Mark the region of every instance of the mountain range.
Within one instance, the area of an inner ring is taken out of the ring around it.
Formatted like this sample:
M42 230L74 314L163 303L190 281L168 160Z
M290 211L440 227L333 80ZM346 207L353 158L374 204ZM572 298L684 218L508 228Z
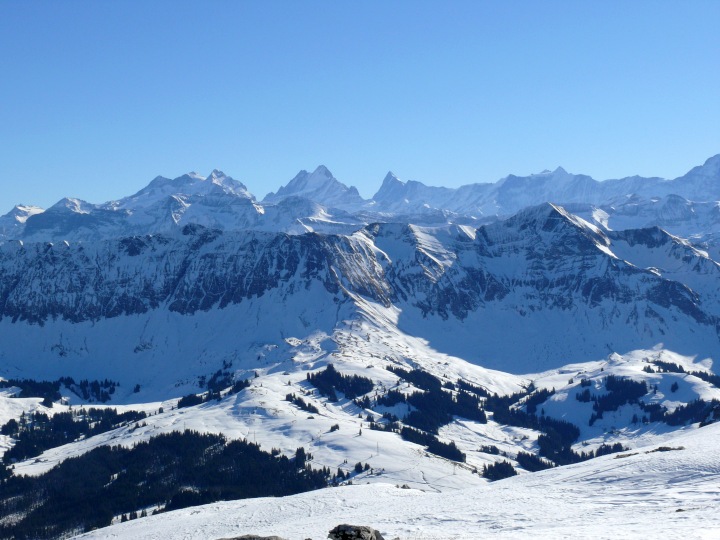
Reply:
M110 525L121 537L162 535L171 525L162 515L148 518L147 526L120 523L131 514L161 512L188 501L203 516L214 516L212 502L229 498L227 486L205 487L206 475L163 492L150 481L173 454L147 460L138 479L105 455L102 467L82 461L120 447L145 452L166 433L208 433L253 443L276 458L321 469L336 491L300 495L288 508L328 507L345 495L379 498L401 513L393 527L388 513L377 513L387 531L412 535L413 505L392 502L403 485L411 498L421 490L451 493L458 509L462 490L493 498L488 481L519 473L520 478L500 481L519 490L514 502L546 483L569 482L575 474L599 483L611 478L615 458L633 464L609 502L583 502L590 512L609 512L647 462L664 468L696 463L715 471L717 459L705 455L720 415L720 379L712 370L720 352L720 267L717 247L720 155L674 180L632 177L601 182L562 170L451 189L401 181L390 173L370 201L335 179L326 167L303 172L260 202L241 183L216 170L206 177L191 173L172 180L160 176L134 195L99 205L67 197L46 210L20 205L0 219L0 449L6 460L1 472L0 535L59 538ZM92 470L104 504L91 504L77 491L78 508L50 525L36 525L51 512L52 489L26 489L22 474L53 486L55 476L75 466ZM90 406L133 415L136 420L88 422ZM661 497L669 471L643 476L644 492ZM219 538L221 533L201 518L191 536ZM702 502L712 496L694 476L686 487ZM258 510L233 506L245 528ZM120 498L118 485L135 494L152 488L148 499ZM272 519L283 535L307 538L281 520ZM66 422L59 431L45 434L44 417ZM679 458L653 457L670 440ZM219 456L218 443L208 448L197 466ZM678 530L682 516L668 513L668 528ZM174 514L189 528L187 510ZM303 522L317 535L317 524Z
M410 222L422 225L461 224L477 225L508 217L526 207L549 202L561 205L606 228L639 228L658 225L675 234L694 236L706 241L718 232L720 217L715 201L720 200L720 155L716 155L679 178L671 180L633 176L617 180L597 181L586 175L569 173L561 168L524 177L510 175L494 183L465 185L455 189L428 186L416 181L403 182L389 172L377 193L370 200L363 200L356 189L339 182L326 167L320 166L311 173L302 171L286 185L258 202L243 184L215 169L207 178L192 172L172 180L159 176L137 193L117 201L95 204L72 198L63 199L48 209L19 205L0 218L0 239L22 239L32 241L68 240L75 241L163 232L191 223L227 230L248 229L300 234L307 232L349 233L373 222Z

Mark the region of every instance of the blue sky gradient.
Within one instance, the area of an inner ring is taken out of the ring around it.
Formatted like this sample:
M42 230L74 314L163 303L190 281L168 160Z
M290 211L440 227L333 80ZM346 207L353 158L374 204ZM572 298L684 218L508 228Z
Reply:
M402 178L453 187L474 182L492 182L509 173L527 174L557 167L603 179L634 175L676 177L720 151L720 1L681 2L390 1L138 2L5 0L0 3L0 214L19 202L47 207L66 195L98 203L132 194L158 175L174 177L192 170L205 174L217 167L244 183L259 198L290 180L300 170L326 164L337 178L370 198L389 169Z

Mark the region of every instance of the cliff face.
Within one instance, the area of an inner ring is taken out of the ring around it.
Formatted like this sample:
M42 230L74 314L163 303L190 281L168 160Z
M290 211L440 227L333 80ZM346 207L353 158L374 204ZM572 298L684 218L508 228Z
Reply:
M173 234L150 235L83 243L5 243L0 250L0 313L4 355L50 361L56 353L88 350L81 344L102 326L104 341L127 340L143 353L146 343L155 343L155 355L184 356L188 349L165 338L162 319L181 316L184 325L202 319L208 352L222 345L223 355L234 348L224 338L230 327L248 343L257 335L288 336L322 330L330 335L348 320L363 319L382 331L392 330L427 339L432 347L487 366L499 367L512 372L535 371L567 361L601 357L612 351L670 343L678 349L705 354L718 347L717 329L720 312L717 289L718 265L689 244L656 229L607 234L559 207L547 204L524 211L510 219L477 229L461 226L428 229L411 225L376 224L350 235L290 234L209 229L189 224ZM130 337L121 334L129 319L138 327ZM27 326L48 327L48 340ZM18 335L37 336L18 345ZM153 336L144 329L152 319ZM83 333L72 326L83 324Z

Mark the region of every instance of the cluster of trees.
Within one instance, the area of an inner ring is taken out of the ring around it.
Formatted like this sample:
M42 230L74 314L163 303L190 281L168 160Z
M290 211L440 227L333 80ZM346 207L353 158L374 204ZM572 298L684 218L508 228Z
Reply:
M286 401L293 403L301 409L305 411L314 414L320 413L316 406L306 402L303 398L296 395L292 393L286 394Z
M545 402L548 398L555 394L555 388L549 390L547 389L543 389L532 391L529 396L525 399L524 403L526 410L529 414L536 414L537 408L540 404Z
M509 461L503 461L502 462L498 462L488 465L483 465L482 476L492 481L500 480L506 478L517 475L517 472Z
M266 496L285 496L326 486L330 476L330 469L313 470L306 462L307 457L303 451L303 459L291 459L262 451L259 446L245 441L227 441L224 436L187 431L160 435L131 448L117 447L99 447L79 457L68 459L50 471L37 477L11 476L3 481L0 491L0 515L18 515L15 522L3 521L0 525L0 538L31 539L57 538L109 525L114 516L131 515L150 507L163 507L168 510L217 501Z
M403 421L408 424L437 434L438 428L451 422L453 415L462 417L482 423L487 423L487 417L482 407L482 403L478 397L464 391L457 392L454 396L450 393L442 390L415 392L407 396L407 402L418 410L409 413Z
M648 393L648 387L646 381L635 381L628 378L610 375L604 379L604 386L608 393L597 396L591 394L587 387L582 393L576 395L577 400L587 402L592 401L594 413L591 416L588 424L592 426L596 420L603 418L603 413L608 412L615 411L620 407L627 404L639 403L640 398L644 396Z
M76 383L72 377L63 377L55 381L38 381L30 379L11 379L0 381L0 388L18 387L20 391L15 397L25 398L36 397L43 399L43 405L51 408L53 403L61 399L60 387L64 386L81 398L87 401L104 403L109 402L119 383L105 379L101 381L96 380L90 381L86 379Z
M78 396L87 401L104 403L109 402L119 383L105 379L101 381L96 380L90 381L86 379L80 381L76 383L72 377L63 377L58 381Z
M0 428L0 433L15 438L15 444L5 452L3 460L7 464L38 456L44 451L76 440L81 437L89 437L112 430L122 425L143 420L146 416L145 412L129 411L119 414L115 409L77 408L71 411L59 413L49 416L41 412L36 412L28 415L22 414L19 422L13 418Z
M702 371L686 371L683 366L674 363L666 362L659 360L654 360L653 363L662 371L674 373L685 373L699 378L719 388L720 388L720 376L715 374ZM653 373L654 371L649 365L644 368L646 372Z
M641 402L640 406L645 414L640 420L636 414L633 418L634 423L641 422L645 423L650 422L661 421L673 426L686 425L690 423L698 423L705 425L712 423L720 417L720 401L714 399L710 401L706 401L698 398L684 405L680 405L670 412L664 407L658 403L646 404Z
M438 378L427 372L419 369L406 370L397 366L389 365L388 364L387 369L395 374L402 379L409 382L418 388L428 391L436 391L442 389L442 382Z
M371 379L357 375L344 375L337 371L333 364L329 363L325 370L313 374L307 373L307 380L331 401L338 401L337 392L342 392L348 399L354 399L371 391L374 387Z
M648 394L650 390L645 381L637 381L627 378L610 375L604 379L604 386L607 393L598 396L592 393L589 388L590 384L585 385L581 380L581 387L585 387L583 391L575 395L577 400L583 402L592 402L594 412L589 419L589 426L602 417L605 412L615 411L623 405L636 404L644 413L640 419L637 414L633 416L632 423L663 422L673 426L699 422L703 424L711 423L716 417L720 417L720 403L716 400L706 401L698 399L677 407L671 412L665 407L659 403L646 403L641 398ZM661 368L668 372L686 373L681 365L659 361L655 361ZM709 382L713 381L717 376L703 372L687 372ZM671 391L676 391L678 387L676 383L671 387ZM653 372L651 366L646 366L644 370Z
M401 426L398 418L390 413L384 413L383 418L388 421L385 423L381 423L370 420L369 428L373 430L391 432L400 432Z
M86 379L76 383L72 377L63 377L55 381L37 381L30 379L11 379L0 382L0 388L17 387L21 390L16 396L21 398L36 397L42 398L45 406L51 407L53 402L59 401L61 397L60 388L64 386L84 400L105 403L110 400L119 384L107 379L100 381L96 380L90 381Z
M466 462L466 455L458 449L454 442L446 443L441 442L435 435L405 426L400 431L400 435L404 440L425 446L427 451L436 455L455 461L462 462Z
M578 462L589 458L586 454L574 452L571 447L579 437L580 431L577 426L569 422L545 416L542 412L539 416L535 413L538 405L554 393L554 390L536 390L531 386L525 391L506 396L499 396L495 394L487 398L485 402L486 409L493 412L493 418L496 422L507 425L532 429L542 433L538 438L539 455L559 465ZM527 412L520 408L522 404L531 409L533 413Z
M516 461L521 467L530 472L535 472L554 467L553 463L534 454L521 451L517 453Z
M201 394L188 394L180 399L177 406L179 408L184 408L193 406L208 402L214 399L218 401L223 397L221 393L227 386L221 388L211 389ZM228 386L232 385L227 395L237 393L250 386L250 379L246 380L240 380L233 383L230 379Z
M469 392L484 398L490 397L491 394L485 389L467 382L461 379L457 380L457 386L458 388Z
M208 390L212 392L217 392L226 388L233 384L233 375L230 371L224 370L217 370L207 381L205 377L201 377L200 381L200 387L207 387Z
M0 388L7 388L16 387L20 388L20 392L13 397L27 398L34 397L43 398L43 404L47 406L52 406L52 403L61 399L60 388L60 381L37 381L29 379L10 379L0 381Z
M496 394L490 395L485 389L459 381L457 386L484 397L484 408L493 413L493 419L500 424L526 428L541 432L538 438L539 456L522 451L518 456L518 463L527 470L541 470L555 464L562 465L579 462L608 453L626 450L620 445L604 445L594 452L574 452L571 447L579 439L580 431L577 426L569 422L545 416L544 411L537 415L537 408L555 393L554 389L536 389L531 385L523 391L504 396ZM609 386L606 378L606 386L619 395L637 393L637 388L632 380L629 385L621 378L609 376ZM496 475L508 470L504 465L498 465L499 469L492 469L489 474ZM590 381L581 380L581 387L590 387ZM600 406L609 406L611 401L607 400Z
M439 379L428 373L420 370L406 370L393 366L387 366L391 371L416 386L424 390L405 394L395 390L391 390L377 400L377 405L392 406L398 403L407 403L415 409L408 413L403 419L403 423L437 435L439 428L451 422L454 415L459 416L482 423L486 423L487 419L480 397L467 391L461 390L454 392L445 390L446 385L443 385Z

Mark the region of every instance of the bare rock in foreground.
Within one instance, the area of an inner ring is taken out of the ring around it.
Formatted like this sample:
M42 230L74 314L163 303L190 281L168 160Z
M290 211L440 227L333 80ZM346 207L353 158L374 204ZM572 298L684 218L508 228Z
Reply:
M383 536L379 532L372 528L367 526L357 526L345 524L341 524L331 530L328 535L328 539L333 540L384 540Z

